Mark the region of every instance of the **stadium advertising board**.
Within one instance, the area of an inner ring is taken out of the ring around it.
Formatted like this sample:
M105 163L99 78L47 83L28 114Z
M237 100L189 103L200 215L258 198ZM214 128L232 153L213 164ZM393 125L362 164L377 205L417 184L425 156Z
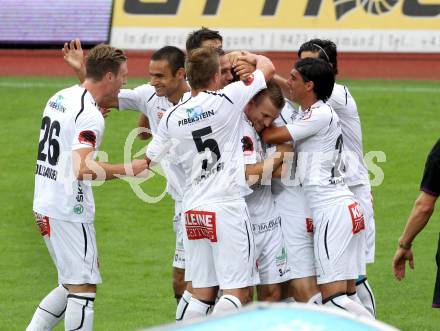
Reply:
M84 44L94 44L102 42L107 42L109 35L112 6L112 0L96 0L92 1L86 0L60 0L56 1L38 0L0 0L0 44L59 44L75 38L80 38Z
M336 42L341 51L362 52L418 52L429 53L440 52L440 0L259 0L115 0L111 38L111 43L115 46L127 49L157 49L168 43L183 48L186 37L189 32L202 26L218 29L224 37L224 44L226 49L242 48L252 50L289 51L294 50L304 41L314 37L329 38Z

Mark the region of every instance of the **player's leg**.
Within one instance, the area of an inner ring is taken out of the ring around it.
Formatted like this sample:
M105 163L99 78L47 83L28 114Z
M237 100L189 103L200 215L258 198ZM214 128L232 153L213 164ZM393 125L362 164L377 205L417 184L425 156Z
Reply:
M54 289L41 301L36 310L29 325L26 330L29 331L41 331L52 330L64 317L65 309L66 311L68 289L60 285ZM56 258L51 240L50 232L51 221L50 223L49 218L39 214L35 214L35 219L46 245L55 265L56 265Z
M366 263L370 264L374 263L375 249L375 225L374 212L370 185L363 184L350 187L350 189L364 210L365 221L366 251ZM356 289L357 295L362 303L374 317L376 314L376 303L372 288L367 280L366 272L365 275L360 275L356 282Z
M289 286L290 286L291 296L298 302L306 303L321 304L322 299L320 291L316 280L316 276L310 276L308 277L297 278L291 280Z
M211 240L217 240L214 238L206 238L205 233L215 233L215 216L212 225L213 229L205 229L205 226L194 221L185 225L185 238L184 238L186 258L185 265L189 275L185 275L185 279L191 282L192 287L190 293L192 294L184 313L176 317L177 319L188 320L205 316L210 312L216 297L218 289L218 284L215 267L212 254ZM187 211L184 217L190 219L203 217L212 213L212 209L208 208L207 209L194 211Z
M93 329L94 305L96 294L96 285L101 283L101 279L98 262L98 254L96 242L96 235L93 223L81 223L65 222L57 220L54 224L52 232L54 236L54 246L57 259L58 273L59 282L65 285L69 292L67 296L67 305L65 315L65 326L66 330L83 330L87 331Z
M176 321L181 321L185 315L190 301L192 297L193 290L191 281L186 282L187 286L182 295L182 297L177 306L176 313Z
M256 246L259 280L259 285L257 285L257 297L258 301L265 301L276 302L281 301L281 284L290 280L290 268L288 264L288 256L281 228L281 217L277 216L267 220L263 224L252 219L254 232L254 239ZM259 229L264 229L264 231L259 231Z
M172 284L175 298L177 303L178 304L186 288L185 275L185 253L183 236L184 228L182 222L180 203L176 202L175 205L175 216L173 220L173 228L176 235L176 241L175 252L173 262L173 268L172 272L173 282Z
M361 271L365 271L359 266L365 266L365 233L363 230L363 216L358 205L351 200L329 207L323 209L314 213L314 220L316 225L314 236L315 254L318 284L322 295L322 301L323 305L330 306L346 310L359 315L373 317L360 303L350 299L346 294L355 291L355 285L354 280Z
M249 287L255 284L257 277L255 258L255 247L253 235L246 205L243 200L238 202L223 203L216 208L217 222L216 243L212 242L213 253L216 273L220 287L223 291L223 294L218 301L213 310L213 314L220 314L224 312L238 309L249 301Z
M301 213L297 211L290 212L285 208L282 220L282 227L284 239L286 243L287 253L290 270L289 294L296 302L311 303L321 303L320 292L317 284L316 277L313 238L313 221L311 217L306 217L305 213Z

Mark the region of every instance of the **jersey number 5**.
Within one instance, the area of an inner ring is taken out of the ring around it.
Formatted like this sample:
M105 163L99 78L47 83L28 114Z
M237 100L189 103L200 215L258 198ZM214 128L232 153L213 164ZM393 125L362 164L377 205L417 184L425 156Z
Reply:
M43 139L39 143L38 156L38 160L45 162L47 157L49 163L53 166L57 164L59 156L60 150L59 143L57 139L53 138L53 136L59 137L60 131L60 123L57 121L53 121L51 124L51 120L48 116L44 116L42 120L41 130L45 130L44 131ZM45 147L47 141L49 142L48 144L47 153L48 154L44 153Z
M216 157L210 168L219 160L221 156L218 144L217 144L216 140L212 139L207 139L203 141L202 137L212 133L212 129L210 126L202 129L196 130L192 132L192 134L198 153L204 152L207 147ZM208 159L204 159L202 163L202 168L204 171L208 170Z

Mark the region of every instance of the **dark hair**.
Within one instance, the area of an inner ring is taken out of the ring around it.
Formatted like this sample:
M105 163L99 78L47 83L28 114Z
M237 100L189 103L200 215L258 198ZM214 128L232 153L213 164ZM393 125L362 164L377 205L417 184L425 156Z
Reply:
M331 96L335 82L335 77L332 66L328 62L323 60L319 58L304 58L306 59L301 59L295 63L295 68L301 76L304 82L312 81L314 84L313 90L317 98L325 102Z
M272 80L266 83L267 87L267 88L262 90L256 94L253 98L254 102L258 105L265 97L269 97L272 103L276 108L280 110L284 107L285 103L285 99L284 99L282 91L278 84L274 81Z
M187 76L188 82L192 89L197 89L206 88L209 84L215 73L219 71L219 56L217 50L209 47L203 47L191 51L188 55L185 62L185 68Z
M158 60L165 60L168 62L173 76L174 76L179 68L184 68L185 60L185 55L183 51L176 47L172 46L166 46L161 48L152 54L151 60L157 61Z
M199 48L201 47L203 42L207 40L214 40L216 39L221 41L222 43L223 39L221 35L220 36L219 31L217 31L211 30L205 27L202 27L201 29L194 31L190 33L186 41L186 49L187 53L194 49Z
M91 49L87 56L86 65L86 77L98 81L102 80L102 79L107 72L111 72L115 75L119 74L120 67L127 59L122 50L103 44L99 44Z
M301 53L306 51L313 52L318 52L318 57L328 62L332 65L335 76L338 72L337 59L337 47L335 43L329 40L315 39L311 39L313 40L308 41L301 45L300 49L298 51L298 57L301 58Z

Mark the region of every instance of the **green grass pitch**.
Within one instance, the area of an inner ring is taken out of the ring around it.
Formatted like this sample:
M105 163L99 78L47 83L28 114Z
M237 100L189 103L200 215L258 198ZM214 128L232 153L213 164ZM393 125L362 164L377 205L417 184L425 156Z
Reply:
M394 281L391 270L391 260L400 234L417 195L426 155L439 137L440 117L440 102L438 82L354 81L349 81L348 85L357 102L362 121L365 151L385 151L386 162L377 164L383 169L385 176L382 184L374 188L377 235L376 263L368 267L368 276L376 297L379 319L405 330L439 330L440 310L432 310L431 303L435 272L435 250L439 229L439 212L434 213L430 223L414 242L415 268L403 282ZM0 222L0 330L24 330L39 302L57 284L56 271L33 219L32 209L34 170L42 110L48 98L56 91L74 83L73 79L0 77L2 155L0 159L0 207L2 218ZM99 287L95 308L95 330L131 330L173 321L175 305L171 287L171 263L174 251L174 234L172 230L173 202L168 196L158 204L146 204L136 197L126 181L112 181L94 189L97 209L95 221L102 273L104 283ZM114 110L106 120L106 132L101 150L108 153L110 162L123 162L123 148L126 136L136 126L138 114L133 112L118 113ZM165 183L162 177L156 175L141 186L152 196L163 192ZM133 151L137 152L146 144L137 140ZM141 80L131 80L130 86L141 84Z

